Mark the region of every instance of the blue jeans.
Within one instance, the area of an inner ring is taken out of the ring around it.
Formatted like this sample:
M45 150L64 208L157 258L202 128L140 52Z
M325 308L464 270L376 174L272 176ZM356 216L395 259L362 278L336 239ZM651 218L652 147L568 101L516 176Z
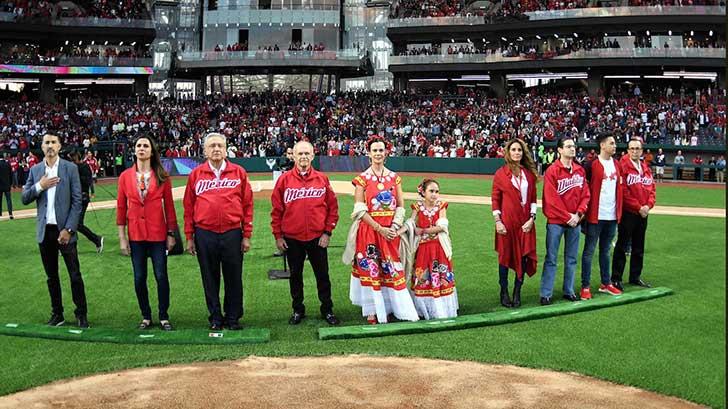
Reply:
M151 258L153 269L157 284L158 303L159 313L159 320L168 320L169 296L170 290L167 272L166 242L130 241L131 256L134 275L135 290L143 319L151 320L151 308L149 302L147 283L147 257Z
M601 284L605 285L610 284L610 277L611 273L610 264L610 253L612 241L615 235L617 223L616 220L598 220L597 224L585 223L584 228L586 236L582 257L582 271L581 275L582 281L582 288L590 288L591 271L593 257L598 241L599 243L599 263Z
M567 225L547 224L546 229L546 247L547 253L545 259L540 288L540 297L552 297L557 265L557 258L560 245L561 237L565 237L563 291L564 295L574 295L573 287L574 277L576 269L579 241L580 227L568 227Z

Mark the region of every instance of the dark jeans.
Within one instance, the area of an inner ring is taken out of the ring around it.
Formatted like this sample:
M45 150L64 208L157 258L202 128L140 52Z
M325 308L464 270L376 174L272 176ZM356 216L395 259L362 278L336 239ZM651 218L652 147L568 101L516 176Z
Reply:
M5 197L9 215L11 215L12 217L13 211L12 200L12 196L10 191L5 191L7 192L0 192L0 195L4 195ZM2 216L2 199L0 196L0 216Z
M583 227L586 233L586 237L582 255L582 259L581 288L590 288L590 282L593 256L598 242L599 245L599 263L601 284L605 285L610 284L610 252L611 246L616 230L617 224L616 220L599 220L597 224L586 223Z
M332 312L333 306L331 295L331 285L329 277L329 270L327 249L323 248L318 245L319 238L314 239L306 242L285 238L288 248L286 255L289 265L290 275L289 283L292 300L292 307L294 312L305 313L304 298L304 291L303 274L304 262L307 256L314 272L317 284L318 296L320 303L320 312L325 315Z
M508 277L509 267L499 264L499 283L501 288L508 288ZM521 280L518 280L517 273L514 280L514 284L522 283L526 275L525 271L528 261L528 257L522 257L522 267L523 275Z
M57 225L46 225L44 240L39 245L43 266L47 276L47 284L51 300L52 312L55 314L63 314L62 296L59 275L58 256L59 250L63 257L70 279L71 284L72 298L76 308L74 312L76 317L86 316L87 312L87 307L84 284L80 270L80 266L77 252L76 241L65 245L58 244L59 231Z
M638 214L631 213L625 211L618 227L618 237L614 252L612 263L612 281L622 281L623 274L626 263L626 256L627 246L631 239L630 269L629 276L629 281L635 281L639 279L641 275L643 266L645 237L648 220L648 218L643 218Z
M151 320L151 310L148 293L147 282L148 264L146 259L151 258L154 274L156 279L158 300L159 320L169 320L168 310L169 306L170 289L168 280L167 267L166 242L130 241L131 256L134 275L134 282L136 295L143 319Z
M82 211L79 220L77 229L79 233L82 233L86 238L97 246L100 246L100 240L101 240L100 236L96 234L89 228L84 224L85 217L88 206L90 202L87 200L83 200L82 205Z
M242 240L242 230L236 229L221 233L217 233L198 228L196 228L194 237L198 260L200 267L206 302L209 313L208 319L211 324L236 323L243 317L243 289L242 285L243 255L241 248ZM221 268L225 291L223 306L221 307L219 294L220 288L220 276ZM225 314L223 318L223 309Z

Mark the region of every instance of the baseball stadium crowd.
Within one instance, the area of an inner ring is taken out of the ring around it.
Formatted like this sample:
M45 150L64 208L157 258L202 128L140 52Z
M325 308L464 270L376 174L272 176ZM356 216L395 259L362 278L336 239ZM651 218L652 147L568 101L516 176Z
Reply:
M640 137L648 143L691 146L724 144L725 104L723 93L715 89L690 90L666 88L643 90L631 87L615 88L608 94L594 99L575 91L533 91L520 95L512 94L501 100L490 98L478 91L467 90L456 95L433 94L417 95L393 92L355 92L333 95L311 92L292 92L278 91L237 95L218 95L212 99L192 101L105 101L79 98L67 107L31 101L0 101L0 150L9 149L38 148L39 138L49 129L57 130L71 145L89 147L99 142L128 142L141 133L150 133L158 139L166 156L200 156L201 139L208 130L219 131L229 138L229 157L280 156L287 146L305 137L311 141L318 155L361 155L365 153L364 141L373 134L379 134L394 142L396 156L494 157L503 143L513 137L520 137L532 146L567 135L575 136L580 142L593 141L594 135L607 131L615 132L624 143L633 137Z
M54 0L1 0L0 5L0 12L12 13L17 21L48 21L63 17L92 17L104 19L150 19L149 13L145 6L145 2L132 0L107 1L87 0L62 1Z
M506 0L498 2L493 2L481 8L476 9L467 7L471 3L461 0L429 0L425 1L407 0L397 0L392 5L390 15L392 19L437 17L472 16L514 17L528 12L618 6L650 6L654 7L667 6L725 5L724 0L641 0L617 1L585 0L570 0L566 1L552 0Z
M113 65L117 59L151 58L151 54L148 48L135 45L120 46L96 45L67 45L50 48L42 48L35 44L23 43L0 43L0 63L7 64L57 65L62 63L64 57L72 57L79 61L86 61L95 65L99 63Z

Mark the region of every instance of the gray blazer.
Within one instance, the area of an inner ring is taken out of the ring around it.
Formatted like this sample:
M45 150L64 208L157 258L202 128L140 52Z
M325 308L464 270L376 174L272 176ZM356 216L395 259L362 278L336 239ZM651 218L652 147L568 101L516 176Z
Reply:
M82 200L80 180L77 166L73 163L59 158L58 175L60 182L56 187L55 200L55 208L56 218L59 230L68 229L74 232L70 239L74 243L77 239L77 228L82 209ZM44 238L46 222L47 200L47 194L45 190L37 193L35 184L40 181L46 170L45 161L42 161L30 169L27 181L22 190L22 203L26 205L36 200L37 214L37 242L41 243Z

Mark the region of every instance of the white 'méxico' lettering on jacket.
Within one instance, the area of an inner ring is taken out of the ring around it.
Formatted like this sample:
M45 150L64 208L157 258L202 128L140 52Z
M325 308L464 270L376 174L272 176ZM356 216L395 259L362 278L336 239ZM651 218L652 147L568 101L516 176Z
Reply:
M201 179L196 182L195 190L197 195L200 195L208 191L218 189L232 189L238 187L241 183L241 179L232 179L224 178L222 179Z
M321 188L307 187L302 188L286 188L284 192L284 203L288 204L293 201L301 199L316 198L323 197L327 189L326 187Z
M573 188L578 187L580 188L583 187L584 177L578 174L576 174L569 178L561 179L557 180L557 191L559 195L562 195Z
M652 185L653 181L654 180L650 177L645 176L641 176L638 174L629 174L627 177L627 185L630 186L636 184L642 184L646 186Z

